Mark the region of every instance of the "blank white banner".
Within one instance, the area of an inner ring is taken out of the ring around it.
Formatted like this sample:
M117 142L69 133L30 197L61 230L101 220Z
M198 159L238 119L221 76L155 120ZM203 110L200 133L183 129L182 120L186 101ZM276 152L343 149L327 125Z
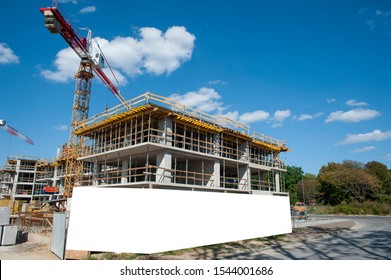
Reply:
M77 250L111 252L148 253L153 253L207 245L267 236L290 233L291 227L289 197L266 195L257 195L171 190L147 189L113 188L82 187L73 189L72 206L68 231L67 250Z

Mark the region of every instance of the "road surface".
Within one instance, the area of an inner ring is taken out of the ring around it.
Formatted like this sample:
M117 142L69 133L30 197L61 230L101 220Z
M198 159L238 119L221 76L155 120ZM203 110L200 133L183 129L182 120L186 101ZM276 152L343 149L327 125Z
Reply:
M304 240L293 244L277 244L271 248L254 252L249 252L229 255L224 257L224 259L243 259L248 260L252 259L275 260L370 260L391 260L391 217L355 216L339 216L332 219L336 221L349 220L356 222L350 230L334 233L320 238Z

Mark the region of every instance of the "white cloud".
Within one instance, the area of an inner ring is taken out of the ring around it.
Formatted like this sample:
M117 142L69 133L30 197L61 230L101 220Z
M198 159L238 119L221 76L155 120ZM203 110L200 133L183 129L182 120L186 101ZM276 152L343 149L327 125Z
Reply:
M203 87L196 91L189 92L183 95L177 94L173 94L168 97L177 101L182 104L202 111L209 112L217 110L222 108L222 102L217 101L222 97L212 88L207 88Z
M68 130L68 126L66 125L58 125L60 126L55 126L54 129L60 131L67 131Z
M139 29L139 38L127 37L116 37L110 41L103 38L96 38L106 57L110 63L111 67L122 73L123 79L126 76L133 77L147 73L151 73L157 75L166 74L168 75L174 71L191 58L194 47L195 36L187 31L185 27L179 26L175 26L167 29L165 33L155 28L145 27ZM80 60L75 54L71 55L73 51L70 47L59 52L54 63L56 70L42 70L41 75L47 79L57 81L64 82L73 78L78 66ZM94 46L95 50L98 47Z
M376 16L380 16L387 17L391 15L391 12L390 11L386 11L376 10L375 12Z
M283 124L284 120L291 116L291 112L288 108L288 110L279 110L275 111L274 115L273 116L270 121L272 122L272 124L271 126L275 128L277 127L281 127Z
M239 117L239 121L244 123L248 124L260 121L264 121L268 119L269 117L269 113L265 111L259 110L257 110L253 112L248 112L243 114Z
M391 139L391 130L386 132L382 132L381 130L375 130L373 131L368 133L360 134L347 134L344 140L337 144L344 145L358 143L364 142L377 141L382 141L386 140Z
M302 121L306 120L313 119L313 116L311 115L306 114L302 114L298 117L297 118L298 121Z
M4 43L0 43L0 64L4 64L19 63L19 57L15 55L12 49L7 46L8 45Z
M214 85L218 84L222 85L226 85L229 83L225 81L224 81L217 79L219 80L212 80L207 83L210 85Z
M218 116L225 118L232 119L230 120L238 121L239 119L239 112L237 111L232 111L222 114L218 114Z
M374 110L358 108L346 112L340 111L333 112L329 114L325 121L327 123L335 121L339 121L347 123L364 121L365 120L369 120L374 118L380 116L380 113L378 111Z
M88 6L84 8L79 11L80 14L93 13L96 11L96 7L94 6Z
M240 115L238 111L223 112L226 108L221 100L221 96L215 90L211 88L207 88L203 87L196 91L192 91L182 95L178 94L173 94L168 97L175 100L184 105L206 112L210 114L214 114L219 117L226 118L243 123L249 124L255 122L264 121L268 119L270 114L267 112L262 110L258 110L251 112L246 112ZM224 120L223 122L220 124L224 124Z
M141 28L140 34L142 38L139 42L144 55L143 66L148 72L159 75L165 73L169 74L178 68L182 62L190 60L194 46L195 36L186 31L185 27L175 26L168 29L164 34L159 30L155 28Z
M277 121L278 122L282 122L291 115L291 111L289 109L287 110L278 110L274 113L273 120Z
M292 118L298 121L303 121L313 119L319 117L323 115L323 112L319 112L317 113L312 115L308 114L302 114L298 116L295 116Z
M328 98L326 99L327 103L331 104L329 103L333 103L337 101L335 98Z
M57 69L56 71L46 70L47 69L41 70L41 75L46 79L59 82L66 82L71 79L73 80L74 76L78 69L78 66L80 62L80 58L76 54L71 48L67 48L58 52L54 64Z
M348 105L353 107L368 106L369 104L365 102L359 102L353 99L351 100L349 100L345 103Z
M370 28L372 31L375 27L375 21L373 20L370 20L366 21L366 23Z
M391 153L387 154L385 155L387 156L385 156L387 160L391 161Z
M77 4L78 1L76 0L57 0L58 3L70 3Z
M377 149L373 146L369 146L361 148L354 149L356 150L351 151L351 153L362 153L374 150Z

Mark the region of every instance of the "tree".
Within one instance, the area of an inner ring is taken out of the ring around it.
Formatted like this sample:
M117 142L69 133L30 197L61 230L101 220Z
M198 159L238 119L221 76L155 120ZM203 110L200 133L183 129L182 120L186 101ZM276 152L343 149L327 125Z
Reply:
M298 200L298 196L295 187L298 182L302 179L304 173L301 167L291 166L287 166L287 172L283 174L285 182L285 187L290 196L290 200L291 204L293 204Z
M312 174L306 174L304 175L303 180L301 180L296 184L295 189L296 192L301 199L302 199L303 195L303 188L304 190L304 201L308 204L315 202L318 196L318 180L316 176Z
M319 188L320 200L325 204L337 205L342 202L344 197L346 196L344 192L340 187L335 178L334 173L338 171L341 167L341 164L332 162L326 166L322 166L319 172L318 176Z
M372 162L368 162L365 166L365 171L370 174L377 178L380 182L380 194L389 195L391 195L391 174L387 167L387 166L382 163L375 161L370 161Z
M379 188L379 181L376 177L369 173L364 169L362 164L357 164L357 162L352 163L352 161L346 161L341 164L335 163L330 163L326 166L323 165L318 175L319 185L319 190L322 198L325 204L337 205L343 201L348 202L356 201L361 202L368 199L374 199Z

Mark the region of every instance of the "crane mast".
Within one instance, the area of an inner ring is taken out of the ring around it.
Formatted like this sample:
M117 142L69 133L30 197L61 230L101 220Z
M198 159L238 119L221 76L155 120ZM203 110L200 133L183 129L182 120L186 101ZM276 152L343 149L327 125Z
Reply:
M86 139L81 136L76 136L74 133L77 129L80 122L88 118L89 110L91 87L92 81L94 74L99 77L106 86L116 97L122 104L129 108L129 106L121 95L119 91L103 71L105 60L103 54L98 52L94 52L92 46L92 33L89 29L87 38L79 37L69 22L66 21L56 6L39 9L43 15L45 20L45 27L53 34L60 34L67 43L81 59L78 71L75 76L76 83L75 88L69 141L67 146L63 145L62 157L65 161L64 194L67 197L71 197L73 187L81 185L83 174L83 162L76 159L83 154Z

